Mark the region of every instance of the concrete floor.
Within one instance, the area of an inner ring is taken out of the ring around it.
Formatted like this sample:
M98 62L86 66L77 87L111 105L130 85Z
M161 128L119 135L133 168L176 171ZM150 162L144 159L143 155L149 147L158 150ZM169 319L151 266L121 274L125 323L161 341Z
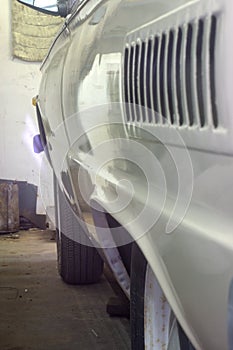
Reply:
M88 349L115 350L130 349L129 322L127 318L110 317L106 312L106 301L115 294L104 277L98 284L87 286L71 286L64 284L58 274L56 264L56 246L55 241L51 239L51 231L35 231L19 231L19 238L14 238L9 235L0 235L0 350L84 350Z

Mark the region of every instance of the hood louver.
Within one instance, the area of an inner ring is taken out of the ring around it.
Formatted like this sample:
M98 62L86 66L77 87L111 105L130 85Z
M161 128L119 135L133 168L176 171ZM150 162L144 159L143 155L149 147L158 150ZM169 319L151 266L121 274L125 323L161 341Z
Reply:
M172 125L180 127L197 127L202 128L206 126L217 128L219 123L216 103L215 80L215 62L216 40L218 20L217 16L214 15L191 21L177 28L173 28L142 40L140 38L126 44L124 55L124 97L126 104L126 121L134 123L149 123L159 125Z

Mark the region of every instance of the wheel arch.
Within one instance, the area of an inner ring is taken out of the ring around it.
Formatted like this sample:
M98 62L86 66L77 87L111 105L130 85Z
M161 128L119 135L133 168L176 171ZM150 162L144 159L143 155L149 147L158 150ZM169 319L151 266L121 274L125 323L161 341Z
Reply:
M130 281L131 259L131 252L132 244L131 242L125 245L124 244L120 245L117 244L114 235L114 228L120 229L124 234L129 235L129 234L121 224L110 214L102 207L96 202L94 203L92 200L91 209L93 218L96 230L97 235L101 241L102 234L103 228L105 233L105 237L102 242L103 246L101 248L105 261L108 265L113 273L118 283L128 298L130 297Z

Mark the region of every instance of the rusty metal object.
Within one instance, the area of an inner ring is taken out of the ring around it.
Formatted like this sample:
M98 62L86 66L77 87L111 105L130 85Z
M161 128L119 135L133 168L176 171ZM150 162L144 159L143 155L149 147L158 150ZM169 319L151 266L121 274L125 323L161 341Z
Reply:
M18 185L12 182L3 182L1 183L0 184L0 233L11 232L17 232L19 229L19 204Z

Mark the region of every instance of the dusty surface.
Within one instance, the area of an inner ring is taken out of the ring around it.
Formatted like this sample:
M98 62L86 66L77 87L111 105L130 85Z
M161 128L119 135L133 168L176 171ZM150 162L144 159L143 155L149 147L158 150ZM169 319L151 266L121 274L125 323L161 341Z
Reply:
M106 303L109 298L114 295L112 290L104 277L98 284L90 286L70 286L63 283L57 273L56 260L55 241L51 239L52 233L48 231L20 231L18 238L12 238L8 235L0 235L0 350L83 350L88 349L119 350L130 349L129 330L129 321L124 318L111 318L106 312Z

